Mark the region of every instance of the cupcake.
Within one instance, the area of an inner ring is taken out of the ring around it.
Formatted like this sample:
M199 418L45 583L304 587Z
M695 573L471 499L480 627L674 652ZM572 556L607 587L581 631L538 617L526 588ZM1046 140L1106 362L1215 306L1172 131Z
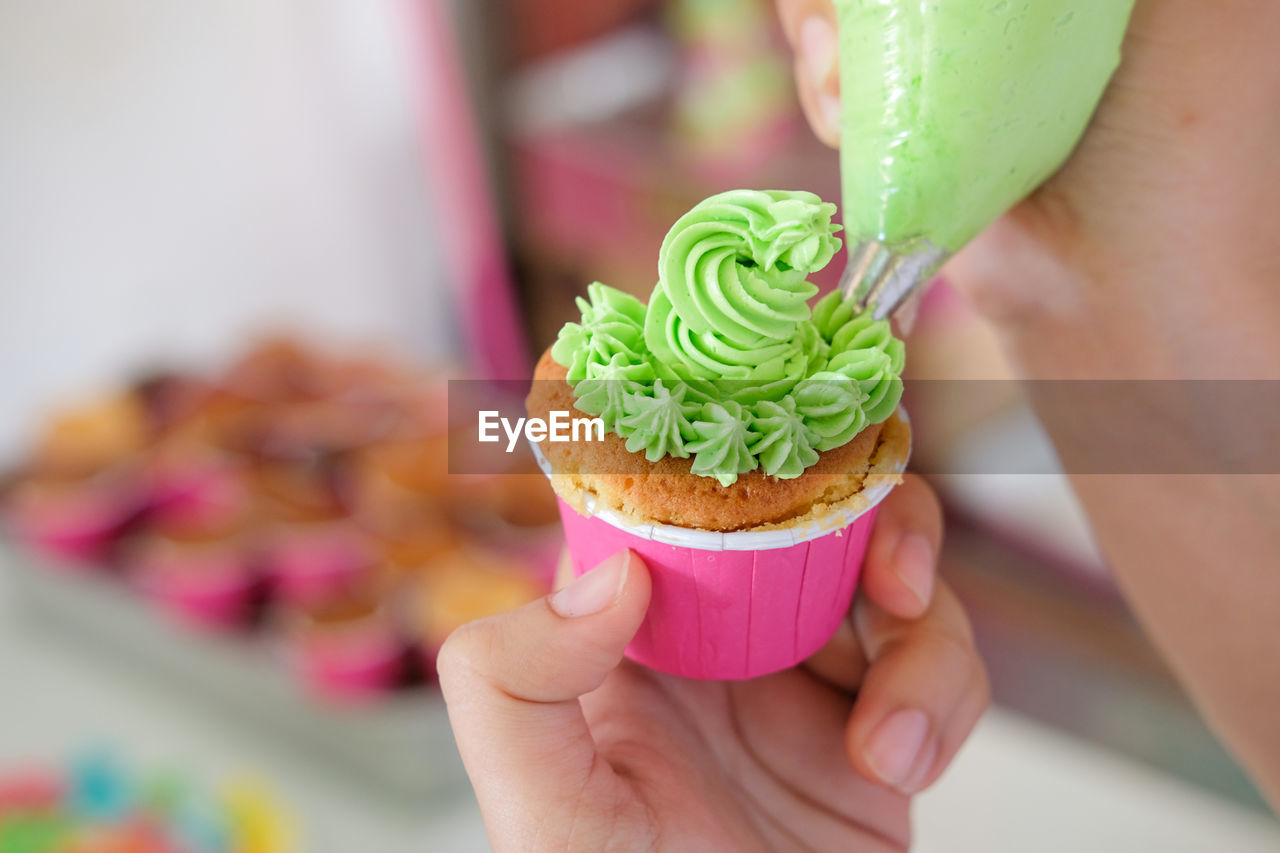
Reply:
M244 516L252 500L247 481L247 467L241 457L196 441L171 440L158 443L148 454L144 479L146 484L148 521L156 526L175 525L190 528L208 528L230 523Z
M156 529L139 536L131 546L126 562L126 570L136 588L159 609L187 626L203 630L230 631L247 627L253 618L261 585L260 572L242 526L233 524L214 528L188 528L172 527Z
M332 594L324 599L280 606L274 617L285 647L289 664L302 683L319 697L340 701L364 700L382 695L394 689L404 675L405 647L385 592L371 584L359 589L350 589Z
M20 480L5 497L2 509L7 526L15 539L32 550L51 559L53 564L64 568L97 569L105 568L121 538L137 519L146 502L133 465L100 473L82 480L36 479Z
M274 594L283 601L303 606L320 601L352 588L367 579L376 569L377 557L374 542L348 519L310 524L297 523L275 527L267 539L265 561Z
M885 321L877 321L835 293L811 304L818 291L807 279L833 259L841 244L831 218L836 208L807 192L738 190L711 197L677 220L659 251L659 280L648 303L596 282L580 302L581 321L568 324L539 363L527 403L530 417L553 423L559 411L589 427L535 446L556 491L574 572L579 575L615 551L629 547L646 559L654 579L650 612L627 654L641 664L682 676L715 679L750 678L796 665L829 641L851 604L876 505L900 479L910 448L910 428L898 408L905 349Z
M133 458L144 449L150 438L146 407L136 394L126 393L104 397L75 408L62 411L51 418L33 450L29 464L32 472L40 476L64 479L80 479L92 476Z

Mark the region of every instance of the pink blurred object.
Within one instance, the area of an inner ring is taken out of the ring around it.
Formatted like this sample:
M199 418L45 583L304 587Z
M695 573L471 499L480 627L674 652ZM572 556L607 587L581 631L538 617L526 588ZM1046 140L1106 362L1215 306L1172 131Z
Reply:
M394 688L402 672L402 647L390 637L369 637L350 641L344 644L316 641L307 643L297 650L299 675L309 687L325 697L341 700L354 700L382 694Z
M289 610L282 618L284 635L288 642L289 662L302 682L318 695L330 700L355 701L375 697L394 688L401 679L405 657L405 645L399 637L385 607L381 604L367 609L358 603L353 612L343 612L343 602L335 601L329 605L333 610L327 613L325 608Z
M442 0L408 3L408 11L419 20L415 30L422 39L418 55L423 65L422 122L424 162L440 215L441 240L457 291L456 297L473 367L480 378L524 378L531 368L523 327L520 321L500 227L483 158L483 147L467 95L469 89L457 49L458 42Z
M16 772L11 772L0 780L0 813L9 812L45 812L56 808L63 802L66 792L66 786L61 776L47 769L33 767L20 769Z
M236 543L228 541L188 543L158 540L139 546L131 566L135 584L150 600L185 624L201 629L229 630L246 624L254 606L260 580L250 555Z
M632 661L680 677L713 680L748 679L787 669L807 659L830 639L849 612L879 500L889 492L886 488L871 506L842 529L804 540L800 530L718 534L659 525L631 525L596 515L584 516L561 500L560 510L574 573L577 577L623 549L630 549L647 561L652 580L652 598L645 621L625 653Z
M15 538L29 547L68 567L95 569L102 567L110 545L142 508L141 496L132 484L123 482L85 482L69 484L32 484L19 489L8 506L9 521Z
M210 528L220 526L242 517L249 507L250 498L240 466L215 456L188 456L174 459L158 456L147 478L149 516L156 524L195 528Z
M268 571L275 593L286 603L304 606L320 601L350 588L373 566L373 554L368 540L349 522L332 522L320 524L302 524L283 530L269 547L267 558Z

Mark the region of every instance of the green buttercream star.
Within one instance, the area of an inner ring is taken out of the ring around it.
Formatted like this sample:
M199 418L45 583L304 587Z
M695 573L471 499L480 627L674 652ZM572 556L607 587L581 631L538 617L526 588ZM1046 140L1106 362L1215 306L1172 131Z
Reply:
M798 477L807 468L818 461L818 452L813 448L814 436L802 417L796 410L795 400L789 395L780 402L762 401L754 405L751 410L753 417L752 428L760 435L750 446L751 453L758 458L762 468L767 475L788 479Z
M686 388L681 384L671 390L659 379L653 384L652 395L636 392L628 394L624 401L625 414L620 421L621 426L631 432L626 444L628 452L638 452L643 449L648 461L655 462L667 455L677 458L687 458L689 454L684 443L695 436L690 418L697 410L696 406L685 402Z
M843 351L828 361L827 371L847 377L857 382L864 396L861 407L869 423L880 423L890 416L900 401L903 389L902 382L898 372L894 370L894 357L892 353L876 349Z
M826 343L830 344L836 335L856 314L855 302L845 299L839 290L834 290L822 298L813 306L811 319L814 327Z
M724 486L729 486L736 482L740 474L755 470L759 465L749 446L759 438L748 423L748 417L740 404L733 401L721 403L708 402L702 407L701 416L692 424L696 439L686 445L686 450L695 455L691 473L715 478Z
M575 385L576 406L581 411L601 418L607 431L613 431L625 438L631 433L621 422L626 413L625 402L629 395L646 391L655 378L652 367L645 362L633 363L625 354L617 354L606 364L590 366L591 377L583 379Z
M868 398L859 381L835 372L819 372L812 377L799 383L793 392L797 412L815 436L814 448L821 452L845 445L869 423L863 407Z

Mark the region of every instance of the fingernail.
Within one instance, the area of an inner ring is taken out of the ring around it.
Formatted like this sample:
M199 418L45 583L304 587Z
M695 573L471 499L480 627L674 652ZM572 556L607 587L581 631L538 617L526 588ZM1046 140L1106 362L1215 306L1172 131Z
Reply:
M866 758L872 770L884 783L893 787L901 786L906 780L916 764L928 733L929 723L927 716L919 710L900 710L893 713L880 724L871 737L866 753Z
M839 98L825 93L819 95L818 104L819 111L823 121L832 133L839 133L841 126L841 102Z
M935 557L932 543L923 534L911 532L903 536L895 548L891 560L891 568L901 581L918 599L923 607L927 607L930 602L935 575Z
M630 551L623 551L610 557L550 597L549 606L560 616L570 618L587 616L600 612L616 600L625 584L630 558Z
M924 753L914 770L906 781L899 786L900 791L909 795L919 792L930 773L937 757L939 747L936 739Z
M800 31L800 47L811 79L817 88L822 88L835 68L837 52L837 37L835 29L826 18L815 16L807 19L802 25Z

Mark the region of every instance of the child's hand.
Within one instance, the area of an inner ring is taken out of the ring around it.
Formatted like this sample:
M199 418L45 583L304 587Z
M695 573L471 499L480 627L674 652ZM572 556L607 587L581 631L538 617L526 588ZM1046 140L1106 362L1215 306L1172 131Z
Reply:
M480 802L492 844L496 850L721 850L784 849L897 850L909 844L908 796L930 785L948 765L988 703L988 685L965 616L952 593L934 576L942 521L936 500L921 480L911 477L884 502L871 540L859 595L850 619L831 643L801 668L746 682L718 683L680 680L622 661L622 652L643 619L650 591L648 572L640 558L624 551L553 595L506 615L471 623L452 635L439 656L440 676L460 750Z

